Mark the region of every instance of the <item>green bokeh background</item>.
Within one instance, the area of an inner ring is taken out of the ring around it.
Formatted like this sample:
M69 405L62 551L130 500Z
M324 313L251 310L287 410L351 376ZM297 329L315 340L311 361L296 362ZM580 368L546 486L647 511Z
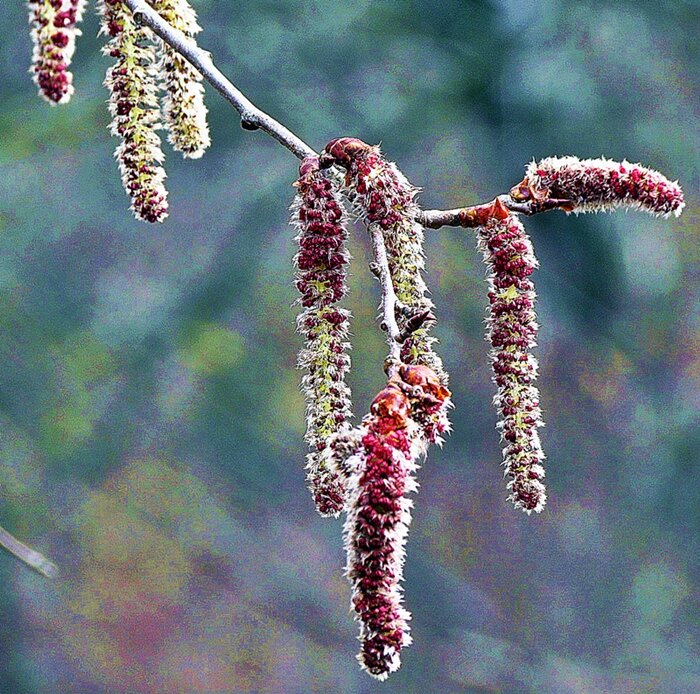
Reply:
M255 101L318 149L333 136L352 135L381 145L417 186L426 207L450 207L487 200L520 180L527 161L549 155L605 156L642 162L682 181L688 205L681 219L656 219L637 213L574 217L552 212L526 221L542 266L535 278L539 294L541 384L550 502L541 517L526 517L506 504L483 324L486 286L471 232L449 229L427 235L427 275L440 320L437 332L454 391L454 432L442 450L434 449L421 472L404 583L415 639L399 672L380 685L359 671L341 540L341 523L316 516L304 484L303 401L298 391L292 279L293 233L287 223L297 163L289 153L263 134L242 132L232 109L215 93L207 93L214 146L200 162L167 152L171 213L164 225L150 226L132 220L113 160L102 79L109 60L99 54L98 21L90 8L74 62L77 92L71 104L53 109L38 99L27 72L30 50L24 3L5 2L0 50L0 474L0 523L59 562L62 576L50 583L0 554L0 692L10 694L213 692L697 693L700 689L700 431L699 58L700 4L694 1L528 2L515 0L422 2L215 2L195 2L204 30L201 40L223 70ZM353 235L349 305L354 313L352 386L359 415L381 385L384 346L375 318L379 292L367 268L368 242L359 228Z

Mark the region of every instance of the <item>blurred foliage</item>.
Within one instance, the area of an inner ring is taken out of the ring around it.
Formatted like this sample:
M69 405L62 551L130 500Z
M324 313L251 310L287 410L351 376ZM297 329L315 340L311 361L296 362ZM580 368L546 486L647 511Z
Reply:
M550 501L542 516L528 518L506 505L482 320L486 290L479 256L464 230L432 231L427 238L428 279L441 320L437 331L455 395L454 434L426 461L408 550L406 589L415 638L400 672L380 686L358 671L339 523L316 517L304 483L303 403L298 391L292 278L293 234L287 223L297 162L268 137L241 132L231 108L210 89L213 150L196 163L168 154L171 217L155 228L132 220L113 160L96 17L88 12L75 60L77 94L69 105L52 109L38 99L27 73L30 47L23 3L5 6L0 121L0 349L6 368L0 372L0 523L58 561L62 578L48 583L2 556L0 692L26 693L295 692L700 692L700 431L699 150L700 5L694 0L397 2L201 2L202 44L243 91L318 149L333 136L354 135L379 143L423 192L420 200L430 208L484 201L520 180L526 161L555 153L626 158L657 168L683 184L689 204L680 220L656 220L634 213L574 218L555 213L527 220L542 267L538 274L541 378ZM383 340L376 323L377 287L367 269L368 243L360 228L352 238L353 388L358 417L382 382Z

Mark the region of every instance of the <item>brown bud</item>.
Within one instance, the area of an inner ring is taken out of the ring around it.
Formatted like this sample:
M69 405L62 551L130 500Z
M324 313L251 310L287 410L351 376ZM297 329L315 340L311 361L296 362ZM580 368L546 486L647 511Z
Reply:
M450 397L451 393L447 388L442 385L438 377L433 370L426 366L422 365L412 365L402 364L399 371L402 380L410 386L418 386L425 392L441 402Z
M321 156L321 164L324 169L336 163L347 168L357 153L369 151L373 148L358 138L345 137L332 140L328 142Z
M405 394L396 385L387 385L375 398L371 405L371 413L374 415L383 419L389 419L393 421L397 428L403 427L407 424L410 413L410 407L409 402Z

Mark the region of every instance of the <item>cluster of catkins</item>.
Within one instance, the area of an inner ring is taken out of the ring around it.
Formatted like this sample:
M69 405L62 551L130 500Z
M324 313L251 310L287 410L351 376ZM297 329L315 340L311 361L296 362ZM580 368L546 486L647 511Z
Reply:
M539 363L532 354L538 327L534 310L535 292L531 276L538 265L531 242L517 214L509 210L502 198L497 198L476 225L477 241L489 271L489 305L487 338L492 345L491 360L497 392L494 401L501 418L498 424L504 444L503 461L511 501L527 513L543 511L546 500L543 463L544 457L537 429L542 426L539 391L534 384ZM551 157L528 165L525 179L509 192L511 201L532 203L534 211L543 202L555 200L564 211L576 213L610 211L618 208L639 209L654 215L680 215L684 205L683 194L677 182L671 182L658 172L639 165L602 159L579 160L575 157Z
M306 399L307 481L318 511L326 517L345 513L346 573L353 587L352 606L360 628L360 664L373 677L384 679L399 667L401 649L410 643L409 613L402 605L402 570L412 502L407 496L417 490L415 472L430 443L441 443L450 426L446 415L451 405L448 379L430 331L435 319L424 278L423 231L415 189L377 147L347 136L329 142L319 157L307 157L300 166L291 218L297 231L296 282L302 309L296 325L306 341L297 362L304 371L301 385ZM538 363L532 353L538 328L534 308L536 295L531 276L538 264L518 214L557 208L573 213L633 208L664 216L680 214L684 204L681 188L655 171L623 161L553 157L529 164L523 181L492 203L458 211L459 225L476 228L477 242L489 271L487 332L503 443L503 461L511 502L528 513L542 511L545 501L543 454L538 432L542 424L539 392L535 385ZM103 52L114 60L104 83L110 90L111 131L122 140L115 152L135 216L149 222L164 221L168 208L159 129L166 127L171 145L186 157L199 158L210 144L200 74L176 51L138 23L124 0L98 0L103 33L110 38ZM345 204L383 244L396 305L390 336L394 348L385 366L389 379L359 426L352 426L351 394L345 380L349 367L349 311L340 305L346 293L348 215ZM32 72L42 96L54 105L68 102L74 90L70 66L85 0L28 0L34 50ZM201 29L187 0L146 0L162 18L191 41Z
M385 160L379 149L353 137L329 141L320 157L309 157L302 162L291 219L298 231L297 286L302 307L297 326L306 341L299 358L307 407L307 479L319 513L329 517L345 512L346 573L353 587L352 607L361 626L359 662L368 673L382 680L399 667L401 649L411 642L408 611L403 607L400 581L412 502L407 495L417 490L415 472L430 443L439 442L449 427L447 412L451 405L446 376L429 331L435 317L423 278L423 232L415 191L394 164ZM656 172L637 165L568 157L547 159L529 165L526 178L507 195L495 199L493 203L464 211L464 226L473 227L489 273L487 336L497 393L493 401L499 411L505 473L508 477L509 500L528 514L545 506L543 454L538 431L542 424L539 392L535 385L538 363L532 353L538 328L534 307L536 295L531 276L538 265L531 243L515 210L525 202L535 211L556 206L570 212L604 211L620 207L640 208L654 214L680 214L684 199L679 187ZM344 201L372 232L380 231L386 247L389 271L397 299L396 318L399 327L400 359L386 362L390 379L358 427L351 427L350 392L344 380L350 365L348 340L349 312L338 305L345 294L347 222ZM343 171L344 179L327 171L331 166Z
M112 117L111 132L121 140L115 154L118 161L124 187L131 199L133 213L141 220L161 223L168 215L167 192L164 185L163 155L159 132L165 124L173 148L189 158L200 158L210 143L201 75L178 53L158 39L149 29L138 24L128 6L121 0L98 0L102 33L110 38L103 52L115 60L107 73L105 84L110 92L109 109ZM68 70L75 47L75 37L80 33L76 26L81 18L86 0L29 0L29 16L34 47L32 71L41 95L52 104L67 103L74 91L72 74ZM200 29L194 11L186 0L148 0L149 4L172 26L191 39Z

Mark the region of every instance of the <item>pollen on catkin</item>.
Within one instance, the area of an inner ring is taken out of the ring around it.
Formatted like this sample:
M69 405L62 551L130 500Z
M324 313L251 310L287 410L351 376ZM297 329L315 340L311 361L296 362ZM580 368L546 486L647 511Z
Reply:
M52 105L68 103L74 91L73 76L69 69L74 52L76 37L81 33L77 26L82 17L86 0L29 0L28 5L33 51L31 71L35 82L39 88L40 95Z
M109 110L112 116L111 133L122 140L115 153L119 165L123 184L132 201L131 209L138 218L150 222L162 222L167 216L167 192L164 185L166 175L162 165L163 155L158 130L161 126L158 99L157 72L155 49L150 30L136 24L129 8L120 0L102 0L100 7L102 19L101 32L111 37L103 52L116 60L108 70L104 85L110 90Z
M527 168L525 182L536 191L547 191L549 197L571 200L576 206L571 210L575 213L609 211L619 207L640 209L655 215L667 216L672 215L679 216L685 204L682 191L677 181L672 182L655 170L625 161L617 162L603 158L580 160L574 156L546 158L538 162L532 162Z
M201 74L179 53L167 44L158 40L161 58L160 69L163 91L163 113L171 145L185 157L195 159L201 157L211 143L207 118L207 109L204 103L204 91ZM148 0L154 9L173 27L181 31L190 39L201 31L195 12L187 0Z
M399 305L398 326L403 329L411 319L421 315L432 315L433 304L429 297L422 274L424 269L423 240L423 228L416 220L419 210L415 200L418 190L410 184L394 163L386 161L378 147L368 145L357 138L340 138L327 143L321 158L324 165L336 164L346 169L346 185L357 212L367 225L377 225L381 228L385 242L392 280ZM402 344L401 361L411 364L422 364L431 368L440 378L443 384L447 384L448 378L440 358L432 348L437 339L429 334L431 319L410 333Z
M404 365L399 372L375 398L354 439L357 447L344 464L348 494L344 534L347 557L346 573L353 586L352 606L360 626L361 650L357 657L363 669L380 681L399 668L401 649L411 644L410 613L403 607L402 580L405 549L413 503L406 495L418 489L415 477L419 458L424 455L428 444L446 429L450 394L433 371L423 366Z
M297 328L305 338L305 345L299 354L298 365L305 371L302 381L302 390L305 396L307 421L306 440L311 450L307 457L307 480L319 513L325 516L337 516L344 507L345 489L340 475L328 465L322 453L330 445L333 436L348 429L352 415L350 390L344 380L350 365L348 331L350 312L338 306L346 291L346 274L349 257L346 249L347 235L347 220L337 188L319 168L318 157L309 157L302 162L291 217L292 224L297 228L299 249L294 259L297 269L296 286L301 295L302 310L297 320Z
M541 481L545 473L541 462L545 459L537 430L542 424L539 393L534 384L537 374L538 362L529 350L536 345L535 339L538 328L534 307L536 295L530 276L538 266L530 241L517 215L510 212L497 200L493 207L493 212L485 225L477 228L478 244L489 269L489 308L487 338L491 344L491 360L497 392L494 401L501 417L498 427L505 445L503 452L505 473L510 479L508 486L510 493L509 500L528 513L542 511L546 501L545 487Z

